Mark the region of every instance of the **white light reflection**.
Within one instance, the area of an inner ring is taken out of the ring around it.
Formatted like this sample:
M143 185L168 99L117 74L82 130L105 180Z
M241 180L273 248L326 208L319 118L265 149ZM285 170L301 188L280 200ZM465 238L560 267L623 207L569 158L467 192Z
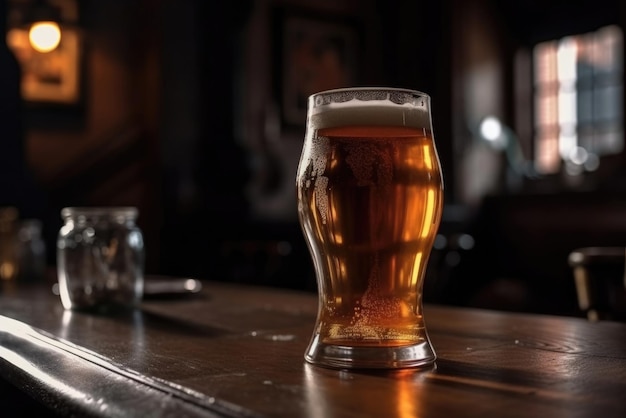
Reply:
M89 394L80 391L66 384L62 381L53 377L39 369L24 358L16 353L4 347L0 346L0 357L9 363L14 365L21 370L27 373L37 380L42 382L47 386L52 387L75 399L83 400L92 398Z
M481 133L482 137L490 141L494 141L500 138L502 134L502 126L500 122L496 117L491 116L485 118L481 123L479 128Z
M196 280L192 279L186 279L184 283L184 289L188 291L194 291L199 290L200 284Z
M422 230L419 237L423 238L427 237L433 227L433 223L435 207L435 193L433 189L428 189L426 197L426 205L425 214L423 219L423 223Z
M75 399L82 400L87 400L92 399L90 395L66 384L62 381L50 375L37 367L14 351L0 345L0 358L15 366L28 374L37 380L42 382L47 386L52 387ZM33 331L30 327L18 321L4 317L0 317L0 328L2 332L6 332L19 338L26 339L31 344L43 347L47 350L50 350L50 345L44 343L31 335Z
M558 95L558 118L560 127L559 144L560 157L565 158L577 145L577 136L575 128L577 124L577 94L576 90L577 74L577 61L578 51L577 42L575 37L567 37L560 42L557 51L557 71L560 84Z

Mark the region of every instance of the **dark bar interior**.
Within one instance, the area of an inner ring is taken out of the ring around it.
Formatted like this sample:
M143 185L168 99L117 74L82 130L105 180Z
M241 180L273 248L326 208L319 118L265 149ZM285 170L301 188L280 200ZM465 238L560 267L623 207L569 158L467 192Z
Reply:
M626 417L626 156L624 88L626 1L615 0L0 0L0 285L0 417L399 417ZM374 89L332 91L346 87L378 87Z
M39 2L32 0L2 0L0 15L5 42L0 42L0 207L16 207L20 218L40 220L47 264L53 268L63 206L136 206L145 240L146 273L316 291L313 267L298 221L294 179L304 135L306 96L321 90L351 86L390 86L422 90L431 96L434 133L445 182L444 215L426 277L425 300L442 304L581 317L569 254L580 247L625 247L626 215L623 84L625 6L618 0L575 1L349 0L317 1L295 0L176 1L172 0L48 0L60 22L62 39L53 52L36 52L29 47L24 25Z

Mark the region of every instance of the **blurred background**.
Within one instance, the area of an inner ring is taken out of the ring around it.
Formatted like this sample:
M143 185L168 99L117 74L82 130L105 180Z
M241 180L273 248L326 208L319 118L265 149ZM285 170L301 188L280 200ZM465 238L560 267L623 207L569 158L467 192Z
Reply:
M146 272L316 291L312 265L296 217L295 174L304 133L306 96L319 90L354 85L383 85L421 90L431 95L434 133L444 173L446 210L428 270L425 301L449 304L563 315L579 315L574 282L567 258L571 250L588 245L624 245L626 228L626 173L624 143L623 73L625 6L618 0L559 1L517 0L236 0L225 2L189 0L0 0L0 19L6 42L0 43L0 206L17 208L12 216L39 222L48 266L54 266L61 208L66 206L121 205L138 207L146 245ZM59 24L60 41L41 46L28 37L32 23L43 19Z

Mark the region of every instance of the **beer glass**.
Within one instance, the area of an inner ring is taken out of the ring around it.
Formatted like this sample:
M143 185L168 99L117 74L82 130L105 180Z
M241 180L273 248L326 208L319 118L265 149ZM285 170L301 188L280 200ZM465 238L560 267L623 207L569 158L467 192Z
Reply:
M436 357L427 334L422 309L422 289L427 263L441 219L443 204L443 182L439 160L433 137L429 95L417 91L392 88L347 88L316 93L308 98L306 132L296 178L299 221L313 261L319 294L319 308L313 334L305 354L305 360L313 364L341 368L401 368L433 365Z

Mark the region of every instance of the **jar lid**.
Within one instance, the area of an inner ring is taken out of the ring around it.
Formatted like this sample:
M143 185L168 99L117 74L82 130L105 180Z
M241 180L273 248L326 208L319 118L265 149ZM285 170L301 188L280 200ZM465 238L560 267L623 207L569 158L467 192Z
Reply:
M80 216L91 217L115 217L136 218L138 215L138 210L136 207L128 206L113 206L109 207L103 206L94 206L90 207L66 207L61 210L61 217L64 219Z

